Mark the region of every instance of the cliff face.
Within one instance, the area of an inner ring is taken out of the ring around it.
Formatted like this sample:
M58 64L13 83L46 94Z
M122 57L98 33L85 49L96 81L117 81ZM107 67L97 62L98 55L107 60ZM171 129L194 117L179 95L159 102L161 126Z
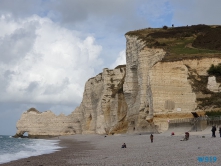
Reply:
M127 57L127 63L125 83L123 87L126 101L128 104L127 119L128 117L128 132L141 131L154 131L155 127L153 123L148 122L146 118L153 119L153 112L152 91L150 83L150 69L158 62L164 57L166 52L161 49L153 49L146 47L144 42L140 40L135 36L126 36L127 42L127 49L126 53Z
M217 102L221 95L220 80L214 76L208 76L207 71L213 63L215 65L221 63L221 57L217 54L207 54L196 56L182 55L183 58L170 59L174 55L173 51L168 55L167 49L158 47L150 47L146 40L140 38L139 36L127 34L126 37L127 41L126 58L127 63L126 66L118 66L113 70L105 69L95 77L88 80L85 85L85 89L82 102L79 107L68 116L61 115L57 116L49 111L41 113L37 111L29 110L22 114L21 118L17 123L17 136L21 136L24 132L28 132L30 136L57 135L62 135L79 133L86 134L94 133L101 134L105 134L141 132L161 132L167 130L169 119L184 118L192 117L191 111L198 112L200 115L204 111L213 108L221 108L221 102Z
M115 132L116 130L120 132L126 132L127 128L127 123L126 119L127 111L127 104L125 100L123 92L123 88L124 80L126 72L125 66L118 66L115 70L104 69L102 73L93 78L89 79L86 84L82 102L78 108L72 113L72 116L78 119L78 123L80 124L81 128L82 134L87 134L92 133L103 134Z
M127 104L124 97L123 91L123 87L126 70L125 65L122 65L113 70L105 69L99 74L95 77L88 80L85 85L85 90L83 95L83 99L80 105L72 114L67 116L63 115L57 116L50 111L42 112L42 113L34 109L31 109L22 114L21 118L17 123L17 131L16 136L22 136L26 131L32 137L54 136L61 135L69 135L78 133L87 134L93 133L102 134L106 134L120 132L127 132L127 123L126 119L127 111Z

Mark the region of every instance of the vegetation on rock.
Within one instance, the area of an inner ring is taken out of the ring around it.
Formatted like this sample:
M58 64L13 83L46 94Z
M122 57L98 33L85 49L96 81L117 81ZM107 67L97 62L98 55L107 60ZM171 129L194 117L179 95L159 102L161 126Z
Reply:
M221 110L217 111L207 111L206 110L205 115L210 116L221 116Z
M211 66L207 71L208 74L211 75L217 76L221 76L221 63L216 66L212 64Z
M199 101L201 101L201 104L198 105L198 107L206 107L210 106L214 108L221 108L221 97L220 99L221 94L220 92L216 93L212 93L211 91L211 96L209 97L196 99Z
M167 29L169 28L165 25L164 24L163 29Z
M188 26L170 28L162 28L150 29L150 28L127 32L126 35L131 36L137 36L139 40L145 41L147 47L154 48L160 48L164 49L167 53L163 60L164 61L174 61L182 59L187 59L207 57L221 57L221 26L196 25Z

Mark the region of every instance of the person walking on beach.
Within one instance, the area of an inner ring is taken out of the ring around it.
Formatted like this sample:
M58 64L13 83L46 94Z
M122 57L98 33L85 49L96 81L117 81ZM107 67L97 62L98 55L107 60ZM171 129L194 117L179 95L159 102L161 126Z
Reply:
M211 129L212 133L212 137L216 137L215 133L216 131L216 127L214 126L216 125L212 126L212 131Z
M185 134L184 141L190 140L189 139L189 132L185 132Z
M153 134L151 134L150 137L151 143L153 143Z
M221 125L219 128L220 138L221 136Z

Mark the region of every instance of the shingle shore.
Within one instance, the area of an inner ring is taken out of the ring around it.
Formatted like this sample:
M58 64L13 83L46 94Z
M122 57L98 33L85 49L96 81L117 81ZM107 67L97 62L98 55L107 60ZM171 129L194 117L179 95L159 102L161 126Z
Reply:
M189 166L196 165L221 165L221 139L218 132L216 138L211 138L211 133L200 132L190 133L190 139L187 141L180 141L185 134L179 133L179 135L171 136L163 134L154 134L154 141L152 144L148 135L141 135L137 134L131 135L130 134L105 136L101 135L82 135L64 136L60 137L60 145L66 147L59 151L51 154L36 156L7 163L1 165L10 166L29 165L38 166L42 165L46 166L57 165L61 166L72 165L97 165L101 166L132 165L145 165L161 166L164 165L172 166L185 165ZM198 162L198 156L215 156L218 160L215 162ZM120 146L125 142L128 148L122 149ZM205 138L201 137L205 135Z

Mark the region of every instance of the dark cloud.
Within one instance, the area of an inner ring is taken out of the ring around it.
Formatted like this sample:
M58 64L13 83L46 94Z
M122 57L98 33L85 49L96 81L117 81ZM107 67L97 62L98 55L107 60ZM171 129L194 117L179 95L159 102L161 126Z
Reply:
M4 37L0 38L0 49L1 55L0 53L1 64L2 62L6 63L13 62L17 61L25 56L26 56L27 52L28 52L31 50L34 43L34 41L36 37L35 32L36 26L31 24L29 27L21 28L19 28L12 33L13 34L2 36Z
M11 14L15 20L16 19L27 17L31 15L36 14L42 16L44 16L47 12L47 4L51 2L50 1L40 0L1 0L0 10L0 14Z
M69 78L65 77L67 78L63 79L62 83L59 85L56 84L56 83L49 85L46 87L44 92L42 93L45 95L49 95L58 94L62 92L70 83L69 80Z
M34 81L32 83L31 81L26 89L25 88L26 93L30 93L34 91L34 90L38 88L39 84L38 82Z
M0 10L0 14L11 14L14 19L28 17L35 14L44 17L48 17L55 21L60 22L63 24L72 24L70 25L81 23L91 19L94 21L93 24L87 26L93 26L97 24L103 24L107 25L107 29L111 28L122 29L122 26L125 33L128 29L137 29L141 27L145 27L147 24L145 17L142 17L137 10L140 6L144 5L149 3L149 0L114 0L110 1L98 0L89 1L89 0L31 0L16 0L18 1L10 0L1 0Z
M220 7L221 5L221 1L219 0L210 0L212 1L204 0L194 0L184 1L170 0L170 2L173 6L174 11L174 15L173 19L176 24L181 25L190 25L201 24L216 25L220 25L221 23L219 16L221 13Z
M83 22L88 22L88 27L101 29L104 24L107 31L111 29L120 30L124 32L128 30L136 29L147 26L147 22L144 17L141 16L137 10L140 4L147 4L150 0L139 0L135 1L131 0L111 0L113 1L96 0L91 1L85 0L74 0L76 1L68 0L63 1L54 1L50 5L51 13L51 18L55 20L59 19L62 23L67 24L80 24Z
M15 74L15 72L10 70L6 70L4 73L5 80L6 79L7 79L11 77L11 76Z
M89 17L96 16L105 18L108 17L110 18L116 15L118 15L118 17L125 17L129 13L133 13L134 11L135 2L130 0L120 0L122 1L114 0L110 1L96 0L91 1L85 0L74 0L76 1L69 0L66 0L62 1L53 1L56 3L52 3L51 6L54 12L56 12L61 15L61 17L64 22L68 22L85 21Z

